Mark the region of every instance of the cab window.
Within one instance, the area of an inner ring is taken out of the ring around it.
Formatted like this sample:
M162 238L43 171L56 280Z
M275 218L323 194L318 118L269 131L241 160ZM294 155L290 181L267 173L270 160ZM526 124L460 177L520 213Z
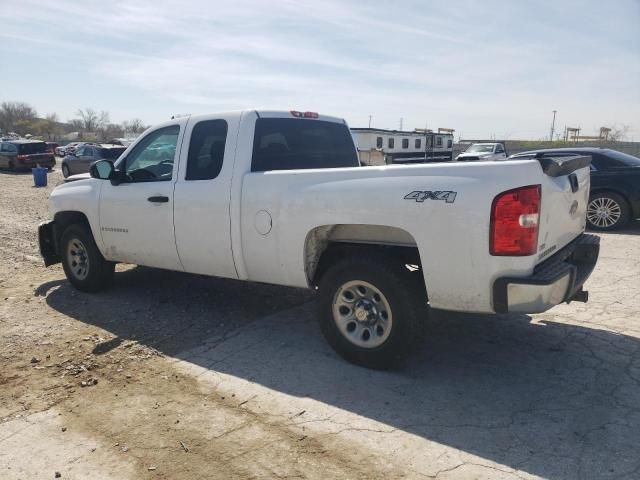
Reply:
M128 181L133 182L158 181L164 181L171 180L176 151L177 141L180 129L178 125L166 127L150 133L138 143L130 153L125 158L124 170Z
M228 126L226 120L210 120L197 123L193 129L191 136L187 164L186 180L208 180L216 178L222 169Z
M294 169L358 167L359 162L351 133L345 124L318 120L310 120L283 118L259 118L256 122L254 138L251 172Z

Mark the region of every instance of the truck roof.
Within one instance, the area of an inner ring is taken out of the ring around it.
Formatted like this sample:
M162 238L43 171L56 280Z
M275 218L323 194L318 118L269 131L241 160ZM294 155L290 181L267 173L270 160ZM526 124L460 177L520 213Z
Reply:
M222 112L215 112L203 114L189 115L189 118L197 120L203 120L223 116L240 116L240 115L253 112L260 118L299 118L302 120L317 120L347 124L343 118L321 114L317 112L312 112L305 110L282 110L260 109L247 109L243 110ZM306 114L310 115L305 117Z

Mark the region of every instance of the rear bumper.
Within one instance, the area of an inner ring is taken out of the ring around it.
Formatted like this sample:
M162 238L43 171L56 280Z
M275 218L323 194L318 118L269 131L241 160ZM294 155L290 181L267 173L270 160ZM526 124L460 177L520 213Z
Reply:
M44 260L45 266L49 266L61 262L60 258L58 254L56 229L56 225L55 221L50 221L41 223L38 228L38 233L40 253Z
M494 309L496 313L541 313L562 302L569 302L573 300L586 302L588 298L588 292L583 291L582 287L594 269L599 255L599 244L600 238L594 235L583 234L550 258L536 267L533 274L528 277L503 277L496 280L493 287L493 295Z

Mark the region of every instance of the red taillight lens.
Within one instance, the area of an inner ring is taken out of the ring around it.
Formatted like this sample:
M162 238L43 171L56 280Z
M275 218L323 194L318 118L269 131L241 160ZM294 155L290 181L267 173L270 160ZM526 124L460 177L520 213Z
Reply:
M541 192L540 185L532 185L504 192L494 198L491 213L490 242L490 254L497 256L522 256L531 255L537 252L538 230Z
M18 161L23 161L27 159L28 159L28 155L17 155L17 157L16 157Z
M315 119L319 118L319 114L316 112L312 112L308 111L303 113L304 118L311 118Z

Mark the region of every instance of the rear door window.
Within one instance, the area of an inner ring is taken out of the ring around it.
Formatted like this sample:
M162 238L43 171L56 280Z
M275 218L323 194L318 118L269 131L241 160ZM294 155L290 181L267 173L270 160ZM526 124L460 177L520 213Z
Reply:
M252 161L252 172L260 171L298 169L353 167L360 166L351 134L345 124L315 120L280 118L259 118L256 122Z
M208 180L216 178L222 170L228 126L226 120L208 120L197 123L193 128L190 141L187 165L186 180Z

